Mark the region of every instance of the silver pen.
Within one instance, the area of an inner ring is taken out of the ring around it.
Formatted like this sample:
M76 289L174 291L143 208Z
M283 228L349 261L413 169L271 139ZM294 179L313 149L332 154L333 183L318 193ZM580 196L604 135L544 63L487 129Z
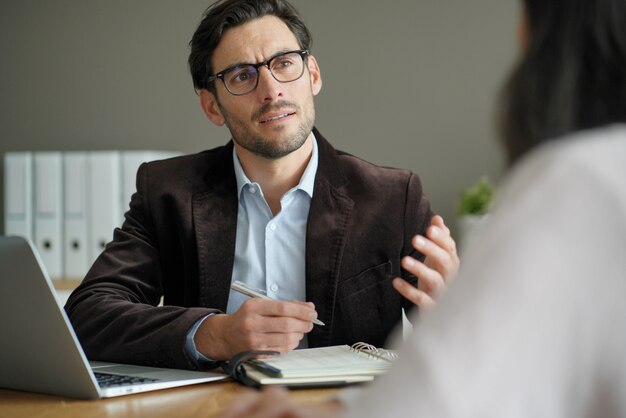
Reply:
M236 280L231 283L231 289L238 292L251 297L256 297L267 300L275 300L258 290L253 289L249 287L245 284ZM318 319L312 321L315 325L326 326L323 322Z

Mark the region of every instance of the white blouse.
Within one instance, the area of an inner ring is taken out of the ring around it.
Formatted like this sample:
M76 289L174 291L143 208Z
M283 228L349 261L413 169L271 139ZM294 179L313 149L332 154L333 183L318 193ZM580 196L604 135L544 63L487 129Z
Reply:
M416 324L412 335L400 349L400 358L391 371L354 396L346 396L347 416L356 418L373 417L626 417L626 126L616 125L574 135L539 147L516 165L505 181L498 204L485 228L462 257L461 273L435 308L412 321Z

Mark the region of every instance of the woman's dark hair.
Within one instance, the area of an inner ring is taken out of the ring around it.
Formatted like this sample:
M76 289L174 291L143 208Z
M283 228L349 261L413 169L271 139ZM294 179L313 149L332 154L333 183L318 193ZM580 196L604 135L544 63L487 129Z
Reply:
M284 0L219 0L207 9L189 44L191 49L188 62L195 89L208 89L215 94L215 87L213 83L207 83L207 79L214 71L212 64L212 56L224 33L227 29L241 25L247 22L264 16L271 15L278 17L286 24L295 36L301 49L310 49L311 41L311 35L301 18L291 4Z
M515 161L528 150L539 143L560 137L569 133L617 122L626 122L626 0L524 0L529 36L525 53L503 90L502 102L501 133L505 143L510 164Z

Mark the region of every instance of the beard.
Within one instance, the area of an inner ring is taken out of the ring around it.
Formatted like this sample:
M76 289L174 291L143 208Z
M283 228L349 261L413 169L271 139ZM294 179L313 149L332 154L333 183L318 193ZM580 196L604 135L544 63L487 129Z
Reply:
M221 112L225 119L225 123L230 131L234 142L243 148L256 155L267 159L274 160L279 159L297 150L305 143L311 132L314 124L315 116L312 97L311 97L303 113L301 107L294 103L283 101L264 105L251 117L251 123L247 123L240 119L234 117L217 102ZM288 135L280 132L285 130L284 126L276 128L277 137L273 139L262 136L252 130L251 126L264 114L277 109L287 109L295 111L303 117L293 133Z

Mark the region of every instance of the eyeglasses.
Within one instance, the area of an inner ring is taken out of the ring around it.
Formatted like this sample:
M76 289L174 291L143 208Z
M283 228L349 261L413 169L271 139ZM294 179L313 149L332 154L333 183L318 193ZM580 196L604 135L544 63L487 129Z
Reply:
M230 67L220 72L208 77L207 82L210 83L217 79L221 79L229 93L238 96L247 94L255 90L258 84L260 67L266 66L272 75L278 82L285 83L294 81L300 78L304 72L304 63L306 58L309 54L309 50L295 50L281 53L263 62L255 64L243 64Z

